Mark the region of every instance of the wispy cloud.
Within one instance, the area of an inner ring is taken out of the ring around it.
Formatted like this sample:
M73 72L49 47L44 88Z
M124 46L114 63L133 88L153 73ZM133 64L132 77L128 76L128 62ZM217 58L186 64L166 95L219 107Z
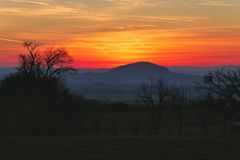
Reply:
M58 14L65 16L63 15L68 13L69 14L76 13L76 14L78 13L80 9L72 7L57 5L55 6L48 7L46 8L42 8L38 9L38 12L34 12L34 10L32 10L33 15L60 15Z
M172 15L168 16L167 15L163 16L159 17L161 16L129 16L128 18L136 19L137 18L141 19L145 21L151 21L166 22L166 21L169 22L195 22L199 21L203 19L207 19L205 17L195 16L170 16Z
M22 9L14 7L0 7L0 13L23 13L24 11Z
M236 4L227 2L226 1L222 1L210 0L205 0L205 1L198 3L201 5L211 6L226 7L231 7L236 6Z
M35 5L39 5L46 6L51 5L48 3L43 1L39 1L25 0L11 0L12 2L23 3L31 4Z
M128 5L128 7L132 6L137 7L154 7L165 6L169 3L165 1L156 0L152 1L153 0L104 0L107 2L114 3L116 5Z
M3 41L10 42L19 43L23 43L23 41L16 40L12 39L4 38L0 37L0 40Z

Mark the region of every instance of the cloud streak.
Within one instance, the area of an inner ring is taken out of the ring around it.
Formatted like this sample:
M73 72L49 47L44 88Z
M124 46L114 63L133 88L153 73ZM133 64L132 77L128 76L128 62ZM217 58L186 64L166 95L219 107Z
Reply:
M50 4L46 2L40 1L24 0L11 0L12 2L23 3L37 5L45 6L49 6Z
M17 43L23 43L23 41L16 40L12 39L4 38L0 37L0 40L3 41Z
M198 3L201 5L209 6L224 7L229 7L238 6L236 4L227 2L225 1L221 1L211 0L207 0L203 2Z
M157 7L164 6L168 5L168 2L164 1L157 0L151 1L153 0L104 0L107 2L114 3L112 4L119 5L125 5L137 7L154 7L159 6Z

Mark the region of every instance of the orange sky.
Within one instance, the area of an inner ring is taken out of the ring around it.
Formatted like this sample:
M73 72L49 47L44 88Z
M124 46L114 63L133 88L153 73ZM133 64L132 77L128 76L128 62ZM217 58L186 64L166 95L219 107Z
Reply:
M0 0L0 67L16 66L17 62L17 54L22 51L20 40L34 40L46 45L62 46L66 47L69 52L74 58L76 67L93 68L109 68L123 64L139 61L148 61L167 66L201 66L224 65L240 65L240 0L234 0L143 0L51 0Z

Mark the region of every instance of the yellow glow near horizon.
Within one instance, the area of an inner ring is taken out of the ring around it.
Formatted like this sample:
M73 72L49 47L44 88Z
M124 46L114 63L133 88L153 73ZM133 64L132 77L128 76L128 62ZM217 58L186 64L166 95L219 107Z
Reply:
M138 61L148 61L157 63L163 65L190 65L194 66L217 65L227 65L240 64L240 11L240 0L185 0L181 1L177 0L167 0L163 1L153 0L96 0L92 1L86 0L71 0L67 1L57 0L0 0L0 18L1 22L0 27L0 66L12 66L16 65L16 56L20 49L19 41L26 39L35 40L43 44L46 44L66 47L75 59L75 65L78 67L113 67L117 65Z

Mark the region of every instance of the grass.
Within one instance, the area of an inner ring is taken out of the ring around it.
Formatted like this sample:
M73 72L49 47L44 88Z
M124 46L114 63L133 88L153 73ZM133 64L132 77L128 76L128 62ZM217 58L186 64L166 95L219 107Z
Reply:
M0 137L0 160L18 160L20 159L28 160L216 160L240 160L240 137L189 137L149 136L145 137Z

